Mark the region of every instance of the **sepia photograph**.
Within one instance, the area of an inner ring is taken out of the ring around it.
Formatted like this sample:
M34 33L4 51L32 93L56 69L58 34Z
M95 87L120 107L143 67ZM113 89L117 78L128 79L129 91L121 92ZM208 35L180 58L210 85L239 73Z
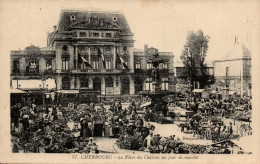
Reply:
M50 161L40 161L50 163L54 153L57 159L53 163L60 162L57 156L65 156L63 162L86 162L94 163L102 159L104 163L132 162L153 162L162 160L166 163L181 162L181 159L193 162L209 163L206 158L214 159L214 155L222 155L226 158L240 158L252 160L257 157L260 141L256 139L259 132L259 123L254 119L258 112L256 104L258 93L254 95L258 84L252 81L257 77L255 71L259 66L251 67L258 59L253 57L259 52L259 15L260 3L256 1L176 1L142 0L136 1L45 1L27 1L0 1L0 19L6 22L6 26L0 28L1 35L0 42L3 53L1 59L1 86L4 93L1 97L3 106L1 128L5 126L2 136L6 150L1 150L0 162L14 161L20 163L19 156L23 157L22 162L31 163L33 159L50 157ZM18 160L6 158L7 154L17 157ZM222 159L216 159L215 163L219 163ZM253 162L259 162L259 158Z

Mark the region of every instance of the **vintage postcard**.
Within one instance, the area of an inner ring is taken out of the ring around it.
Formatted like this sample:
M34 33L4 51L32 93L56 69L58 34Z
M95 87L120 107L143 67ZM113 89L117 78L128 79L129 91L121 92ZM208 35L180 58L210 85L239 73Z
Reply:
M259 91L258 80L259 71L260 1L233 1L229 0L217 1L141 0L131 1L107 0L93 1L89 0L83 1L33 1L29 0L15 1L2 0L0 4L0 19L2 23L0 28L1 74L1 124L0 143L1 141L0 163L137 163L259 163Z

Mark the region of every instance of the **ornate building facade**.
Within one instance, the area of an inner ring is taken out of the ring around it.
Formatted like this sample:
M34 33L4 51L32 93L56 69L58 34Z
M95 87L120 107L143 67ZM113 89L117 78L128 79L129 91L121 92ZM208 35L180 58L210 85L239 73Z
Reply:
M54 26L54 31L50 33L47 38L47 49L43 50L33 46L28 49L38 49L39 52L31 52L30 55L25 53L25 51L11 51L12 75L12 86L16 88L25 89L20 83L14 84L16 78L25 78L27 74L23 74L29 65L29 70L34 69L34 76L29 79L35 78L44 81L51 78L55 80L55 90L61 93L82 93L99 95L103 96L136 94L140 91L147 90L152 90L151 85L151 72L152 66L149 60L154 53L159 51L154 48L146 48L143 50L135 51L134 46L133 34L130 29L125 16L121 13L102 12L86 11L62 10L59 21L57 26ZM160 56L169 61L160 65L162 76L162 84L163 90L173 90L173 53L167 53L159 52ZM33 62L29 61L33 59L26 58L26 56L35 57L38 59ZM39 84L38 89L44 87ZM17 71L22 74L18 76Z

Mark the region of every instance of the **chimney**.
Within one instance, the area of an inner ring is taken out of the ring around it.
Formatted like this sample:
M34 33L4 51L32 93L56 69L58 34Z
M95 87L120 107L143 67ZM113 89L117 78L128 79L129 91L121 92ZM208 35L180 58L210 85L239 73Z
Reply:
M54 31L56 31L57 26L53 26Z
M144 44L144 50L145 52L148 48L148 45L146 44Z

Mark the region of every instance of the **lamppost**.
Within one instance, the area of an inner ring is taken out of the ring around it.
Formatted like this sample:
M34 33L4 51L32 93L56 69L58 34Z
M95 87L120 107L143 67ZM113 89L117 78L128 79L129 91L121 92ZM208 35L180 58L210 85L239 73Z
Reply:
M191 73L192 65L192 52L191 54L190 49L188 46L188 57L190 61L189 77L190 92L190 102L191 102L192 88L192 77Z
M43 102L43 106L45 106L45 102L44 91L44 85L46 81L45 79L42 79L42 86L40 83L39 86L42 96Z

